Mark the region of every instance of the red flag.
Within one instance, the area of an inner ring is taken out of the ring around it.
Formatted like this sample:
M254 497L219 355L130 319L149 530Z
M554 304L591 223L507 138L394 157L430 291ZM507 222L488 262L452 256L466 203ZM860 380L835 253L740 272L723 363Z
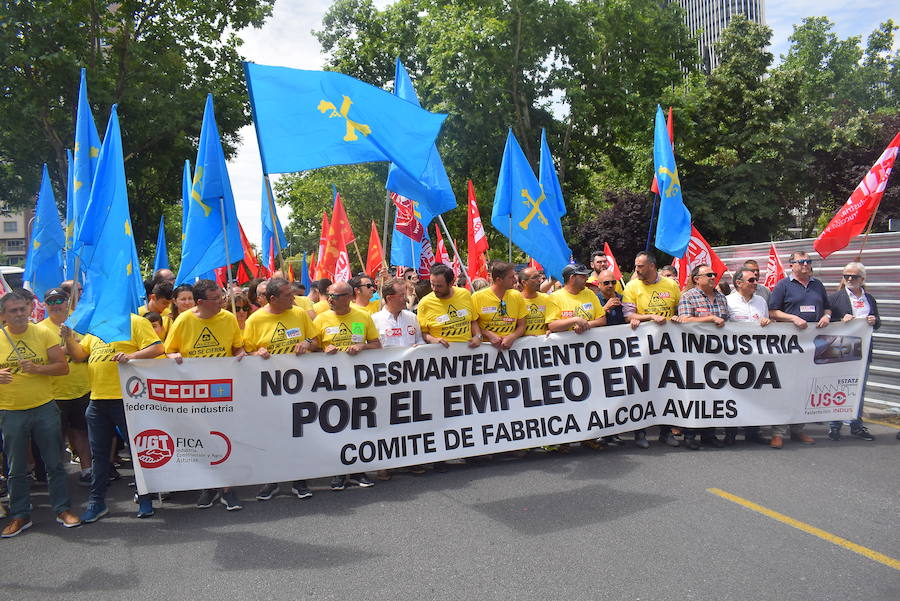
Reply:
M877 209L882 197L900 146L900 133L898 133L891 142L867 174L861 181L846 202L838 211L813 244L815 249L824 260L832 253L846 247L852 238L861 233Z
M674 151L674 127L673 118L672 107L669 107L667 118L667 128L670 140L673 146ZM654 172L653 178L650 189L652 193L659 194L658 185L655 173Z
M237 283L242 284L256 277L254 274L258 273L260 266L257 258L245 234L241 224L238 222L241 241L244 254L237 268Z
M420 243L424 235L424 228L421 222L417 218L414 201L406 197L390 192L390 198L396 209L395 230Z
M289 281L293 282L295 280L295 276L292 264L288 263L287 276L289 280Z
M267 263L268 263L268 275L271 275L276 270L275 261L275 256L274 245L272 242L269 246L269 255Z
M311 279L322 279L327 277L322 260L325 255L325 251L327 246L328 236L330 226L327 212L323 212L318 251L319 264L316 269L315 276Z
M615 279L620 280L622 279L622 275L618 264L608 244L609 243L604 242L604 253L606 257L609 267L613 272Z
M488 249L488 241L482 223L476 200L473 183L469 179L468 184L468 272L470 280L477 278L487 278L487 267L484 255Z
M728 267L720 259L696 228L692 225L691 237L684 257L676 260L679 284L683 290L690 277L690 271L697 265L703 264L709 265L717 275L715 280L716 286Z
M436 239L437 243L435 253L435 261L440 262L447 266L451 266L451 260L449 252L448 252L438 225L435 225Z
M371 230L368 251L367 255L365 272L373 278L377 278L378 275L382 270L384 266L384 255L380 238L379 238L375 222L371 221Z
M308 270L309 278L311 282L316 280L316 254L312 253L309 258L309 265Z
M339 231L343 239L344 243L348 245L355 241L355 237L353 233L339 193L335 193L335 197L334 206L332 214L330 232Z
M227 283L227 266L217 268L214 270L216 279L215 280L217 284L221 287L225 287Z
M435 259L430 241L427 237L424 237L422 241L420 257L419 272L420 276L427 276L430 272L430 268L435 264Z
M766 276L763 285L771 290L774 288L778 281L786 277L784 269L773 241L770 247L770 251L768 261L766 268Z
M529 260L528 267L535 269L539 271L543 271L543 269L541 265L535 259L530 257Z

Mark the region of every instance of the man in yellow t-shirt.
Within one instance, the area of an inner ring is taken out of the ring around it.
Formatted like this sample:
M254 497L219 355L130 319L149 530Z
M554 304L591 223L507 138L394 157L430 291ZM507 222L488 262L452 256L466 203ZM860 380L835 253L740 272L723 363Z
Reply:
M550 303L550 295L540 292L540 288L545 279L544 274L533 267L526 267L520 271L518 275L521 289L521 294L525 305L526 313L525 321L526 326L524 335L529 336L543 335L547 333L546 316Z
M78 526L83 522L70 511L70 500L66 480L66 472L62 462L62 436L58 407L53 401L51 377L65 375L68 371L65 355L59 344L60 339L47 328L29 322L32 305L31 299L13 291L0 297L0 320L5 322L3 334L0 338L0 429L3 433L3 449L9 463L8 483L11 519L0 534L3 539L16 536L32 525L28 475L28 455L29 439L36 444L45 463L48 479L48 493L58 522L67 528Z
M128 433L118 368L118 363L125 363L132 359L153 359L164 352L159 338L148 320L133 314L130 317L131 336L129 340L107 343L90 333L78 342L71 329L64 325L60 329L68 352L75 361L86 361L91 378L91 400L85 414L92 457L91 486L87 509L82 515L82 521L89 524L96 521L109 512L105 501L109 477L111 445L116 427L128 438ZM137 517L144 518L154 514L150 495L144 495L139 498L139 509Z
M677 316L677 308L681 293L676 281L658 274L656 258L650 253L642 250L635 257L635 277L626 285L622 300L623 311L626 322L635 330L641 323L651 321L659 325L664 325L673 317ZM670 426L661 426L659 438L660 442L669 446L678 447L681 443L673 436ZM635 430L635 444L640 448L649 448L649 443L646 439L646 429Z
M327 301L331 308L317 316L313 323L317 332L318 344L324 352L331 354L341 351L353 355L363 350L381 348L378 332L369 313L360 307L351 306L352 288L347 282L338 282L330 286L327 292Z
M586 288L586 281L590 272L584 265L576 264L564 266L562 274L564 286L550 295L550 303L546 317L549 332L560 332L570 330L580 334L585 332L594 327L600 327L606 324L605 312L595 293Z
M377 300L372 300L375 294L376 286L371 278L365 275L359 275L354 277L348 282L352 289L353 298L352 305L362 309L371 315L380 310L380 302Z
M450 342L469 342L469 347L474 348L480 345L483 337L476 312L469 292L465 289L451 286L455 279L451 267L438 263L431 268L430 277L432 292L424 296L418 304L417 315L424 339L429 343L437 343L447 347Z
M332 283L330 279L324 278L316 281L311 284L317 289L319 297L318 301L314 302L313 308L317 316L318 315L330 309L330 308L327 298L327 292Z
M493 265L491 272L492 280L491 285L476 292L471 296L473 307L478 317L478 324L486 341L498 349L509 349L516 339L524 335L526 326L525 318L527 313L524 301L521 294L515 287L518 281L514 264L498 262Z
M315 339L316 331L307 313L299 307L292 304L296 301L291 283L286 278L273 278L267 282L265 290L266 305L251 315L247 320L243 335L245 352L267 359L273 354L286 354L293 353L297 355L319 349ZM297 480L292 483L292 493L300 499L311 498L312 493L305 480ZM278 483L264 484L256 495L256 499L262 501L270 500L278 491Z
M184 358L235 357L240 361L245 355L241 330L236 318L232 313L223 310L225 302L225 293L213 280L201 279L193 287L193 294L196 304L194 308L179 315L171 327L165 342L165 349L168 357L181 364ZM221 497L219 489L205 489L201 494L196 504L196 508L205 509L210 507L219 499L228 511L235 511L243 509L233 490L227 487L221 490Z
M309 316L310 320L315 318L316 314L313 303L308 296L294 294L293 299L294 304L302 310Z
M53 397L59 409L62 428L73 450L77 455L80 463L81 473L79 477L79 485L90 486L91 480L91 454L85 418L85 414L90 398L90 378L87 365L83 362L74 361L68 359L69 373L63 376L56 376L51 378ZM48 317L39 324L45 327L61 340L60 327L68 316L68 305L69 295L63 288L53 288L44 293L44 301Z
M336 282L329 287L326 294L330 309L318 315L313 323L318 333L318 344L325 353L330 354L345 352L349 355L355 355L364 350L382 348L378 331L370 314L360 308L351 306L352 287L346 282ZM341 475L333 476L330 487L334 491L344 490L348 481L355 483L364 488L374 486L374 482L364 473L356 473L349 476Z

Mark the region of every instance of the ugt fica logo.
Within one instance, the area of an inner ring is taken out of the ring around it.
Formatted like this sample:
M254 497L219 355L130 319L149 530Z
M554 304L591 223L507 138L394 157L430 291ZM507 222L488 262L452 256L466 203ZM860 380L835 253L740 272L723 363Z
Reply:
M141 467L150 469L160 467L164 465L174 456L175 450L175 441L169 434L164 431L157 429L149 429L143 431L134 437L133 443L136 454Z

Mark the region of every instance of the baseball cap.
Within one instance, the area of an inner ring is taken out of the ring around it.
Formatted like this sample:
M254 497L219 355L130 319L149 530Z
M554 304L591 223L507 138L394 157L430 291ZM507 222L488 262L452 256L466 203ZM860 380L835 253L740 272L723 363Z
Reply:
M47 290L44 295L44 300L47 301L54 298L59 298L68 299L69 297L68 293L63 289L58 287Z
M563 282L567 281L571 275L578 275L589 276L591 272L587 267L582 264L569 264L564 267L562 273L563 278Z

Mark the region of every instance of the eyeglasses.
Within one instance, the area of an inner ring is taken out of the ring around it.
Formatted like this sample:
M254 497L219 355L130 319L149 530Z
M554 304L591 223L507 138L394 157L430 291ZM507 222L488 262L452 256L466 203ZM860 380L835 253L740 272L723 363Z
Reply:
M615 284L616 282L616 280L609 280L605 281L600 281L599 283L605 286L610 286Z
M236 306L235 309L237 311L242 311L247 312L251 311L251 307L248 305L244 305L246 306Z
M45 302L46 305L59 305L64 303L68 300L64 298L60 298L56 298L50 299Z
M792 262L801 265L810 265L814 262L810 259L805 259L801 260L797 260Z
M710 273L705 273L699 274L697 275L703 276L708 278L712 278L716 277L717 274L714 272L708 272Z
M374 289L376 286L372 283L368 283L364 284L361 284L360 287L366 287L372 289Z
M863 276L855 274L843 274L843 278L848 280L852 280L861 279Z
M328 299L335 299L340 298L345 296L349 296L349 293L328 293L327 296Z
M754 277L750 277L752 278L747 278L745 281L748 283L756 283L758 282L758 278Z

